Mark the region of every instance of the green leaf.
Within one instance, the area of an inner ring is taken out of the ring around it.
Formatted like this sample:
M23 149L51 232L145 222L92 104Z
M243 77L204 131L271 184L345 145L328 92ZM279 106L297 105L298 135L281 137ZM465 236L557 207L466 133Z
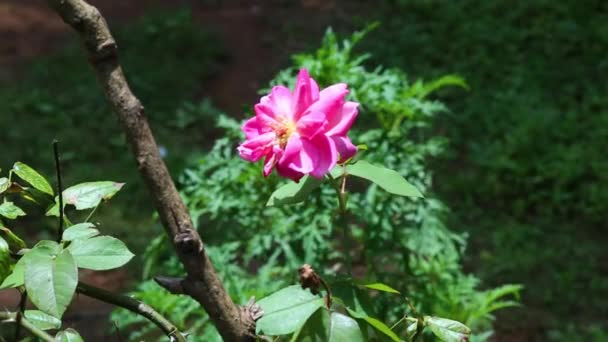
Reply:
M357 321L343 314L335 312L330 312L323 307L318 309L292 337L291 341L312 342L320 341L335 342L348 341L357 342L365 340Z
M25 242L11 231L11 230L5 227L0 226L0 237L5 239L4 240L9 244L9 249L15 253L22 249L26 248L27 247Z
M396 171L373 165L365 161L361 160L353 164L347 166L347 173L354 176L366 179L376 184L383 189L390 193L402 196L413 197L424 197L413 185L408 182Z
M37 310L25 310L24 315L27 320L39 329L44 330L56 329L60 329L62 324L61 320L55 317L49 315L41 311Z
M55 196L54 202L47 210L45 214L47 216L52 216L59 217L59 197L57 196ZM64 208L66 204L64 201Z
M335 312L331 312L331 323L329 333L329 341L333 341L337 342L342 341L351 341L353 342L364 341L363 335L357 321L345 315Z
M0 193L2 193L6 191L10 186L10 183L8 179L9 178L3 177L1 178L0 179Z
M78 239L87 239L99 235L99 230L95 229L95 225L91 223L86 222L71 226L64 231L62 237L62 241L72 241Z
M264 311L263 317L257 321L256 328L256 333L268 335L283 335L293 333L306 322L309 317L318 309L324 305L324 300L308 291L303 289L298 285L293 285L280 290L260 300L258 303Z
M77 286L78 278L78 272L76 264L69 250L63 250L58 253L47 246L41 246L31 250L28 254L29 256L25 265L25 286L30 300L40 310L60 319L71 301Z
M10 275L11 271L11 261L9 245L1 236L0 239L0 282L4 282L5 279Z
M452 320L437 317L425 316L424 320L426 324L435 335L437 337L441 340L447 342L464 342L468 341L469 336L471 332L469 328L463 324L459 322Z
M368 324L380 332L384 334L392 340L397 342L401 342L401 340L386 324L379 320L359 311L353 310L347 307L346 309L349 314L354 317L363 320Z
M14 266L11 273L4 280L0 285L0 290L11 288L15 288L24 285L24 265L26 260L24 255Z
M442 77L424 85L416 95L419 98L424 98L433 92L441 88L448 86L457 86L469 90L469 86L463 78L457 75L446 75Z
M406 329L406 335L408 338L408 340L412 340L414 337L418 332L418 321L410 323Z
M71 328L67 329L59 332L55 337L55 341L60 342L84 342L83 338L80 335L77 331Z
M334 298L339 299L348 310L352 317L361 318L373 315L373 306L368 292L361 289L349 280L347 281L340 280L331 284L332 291L334 295Z
M20 162L16 162L13 167L13 172L36 189L48 195L53 196L53 190L51 186L45 178L31 167L25 164Z
M101 200L108 200L114 196L124 185L124 183L120 183L108 181L102 181L98 182L88 182L79 184L68 188L63 191L63 198L66 204L70 204L75 206L77 210L81 210L93 208L100 204Z
M18 207L12 202L8 201L1 203L0 206L0 215L5 217L9 219L15 219L20 216L24 216L26 215L24 211Z
M384 292L387 292L396 294L400 294L400 292L389 286L385 284L381 283L374 283L370 284L363 284L363 286L368 288Z
M276 206L288 204L293 204L303 202L313 190L317 188L323 181L310 176L306 176L301 179L299 183L291 182L282 186L273 192L266 204L268 206Z
M108 236L100 236L87 239L75 239L67 248L71 253L79 267L95 270L107 270L116 268L124 265L134 256L121 240Z
M362 317L362 319L378 331L382 333L388 337L392 340L397 342L401 342L401 340L386 324L379 320L375 318L368 316L364 316L366 317Z

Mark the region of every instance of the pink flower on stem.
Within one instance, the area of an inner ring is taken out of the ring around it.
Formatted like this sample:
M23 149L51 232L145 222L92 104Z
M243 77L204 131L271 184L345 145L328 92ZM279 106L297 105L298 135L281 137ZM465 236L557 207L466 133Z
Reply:
M265 157L263 175L268 176L276 166L279 175L298 181L303 176L309 174L317 178L322 178L337 164L345 161L356 153L357 149L349 139L347 133L358 113L357 109L358 103L344 100L348 90L346 84L340 83L332 85L320 91L316 82L309 75L307 69L301 69L293 92L283 86L274 86L270 94L261 98L260 102L254 106L256 116L248 120L242 126L246 139L238 148L239 156L248 161L255 162Z

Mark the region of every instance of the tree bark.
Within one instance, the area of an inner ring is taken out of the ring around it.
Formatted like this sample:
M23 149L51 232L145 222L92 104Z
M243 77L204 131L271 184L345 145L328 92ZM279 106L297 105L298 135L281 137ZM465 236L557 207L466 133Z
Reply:
M85 46L90 61L107 99L123 126L132 149L139 171L151 193L163 225L172 242L179 257L187 272L187 277L181 282L185 292L200 303L207 312L225 341L250 341L254 339L255 320L249 315L243 315L239 307L231 300L223 286L206 253L201 239L194 227L186 206L181 199L165 164L160 156L158 147L147 121L142 104L132 93L126 80L118 60L117 45L109 30L105 20L97 9L82 0L48 0L48 2L68 25L72 26L78 33Z

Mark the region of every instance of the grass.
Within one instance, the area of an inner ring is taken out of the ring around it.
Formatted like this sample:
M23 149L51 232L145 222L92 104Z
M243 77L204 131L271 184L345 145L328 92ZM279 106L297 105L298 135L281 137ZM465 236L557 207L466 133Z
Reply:
M56 138L60 141L65 179L64 184L71 185L84 181L111 180L126 182L126 186L110 205L103 205L95 217L106 224L101 228L135 244L135 251L148 240L141 234L134 233L152 223L152 204L140 179L124 135L118 121L107 105L79 43L75 40L51 56L35 59L28 67L22 80L0 85L0 125L7 128L1 138L3 150L0 156L0 167L7 171L16 160L26 162L54 180L51 141ZM146 113L170 169L180 171L188 157L207 142L210 125L205 125L205 120L218 113L208 100L197 100L202 86L207 78L218 70L222 52L221 45L195 22L188 11L181 10L171 13L151 12L136 23L114 29L124 70L134 92L146 107Z
M525 319L507 319L503 329L526 327L539 330L535 338L565 340L572 336L595 338L605 325L606 294L608 290L605 263L606 257L605 214L608 210L608 160L603 147L608 139L608 85L603 78L608 72L608 4L595 1L555 1L537 0L526 2L414 0L388 2L378 12L378 18L384 22L373 38L363 42L363 48L374 52L375 62L402 68L414 76L427 78L448 72L462 74L471 87L470 93L452 92L443 94L442 99L453 112L441 118L437 129L450 139L452 148L450 158L437 162L437 191L453 211L452 222L471 234L470 265L490 285L507 281L525 283L524 304Z

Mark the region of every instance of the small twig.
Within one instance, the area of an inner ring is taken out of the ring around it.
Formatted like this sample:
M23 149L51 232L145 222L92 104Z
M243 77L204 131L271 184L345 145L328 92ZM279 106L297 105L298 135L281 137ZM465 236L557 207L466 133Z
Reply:
M52 336L41 330L35 326L30 322L27 319L23 318L21 313L17 312L12 312L0 311L0 320L14 321L20 326L21 326L30 332L32 335L37 337L46 342L55 342L55 340ZM14 340L18 342L18 339ZM21 319L18 318L21 317Z
M76 291L89 297L118 306L145 317L159 327L167 336L171 338L171 341L186 342L184 334L179 331L175 325L174 325L163 316L148 305L133 298L126 296L116 294L103 289L79 282Z
M59 222L58 231L57 242L60 242L62 238L64 220L63 199L62 190L63 192L62 182L60 162L58 144L58 140L53 140L53 146L55 162L56 169L57 183L57 189L59 205Z

